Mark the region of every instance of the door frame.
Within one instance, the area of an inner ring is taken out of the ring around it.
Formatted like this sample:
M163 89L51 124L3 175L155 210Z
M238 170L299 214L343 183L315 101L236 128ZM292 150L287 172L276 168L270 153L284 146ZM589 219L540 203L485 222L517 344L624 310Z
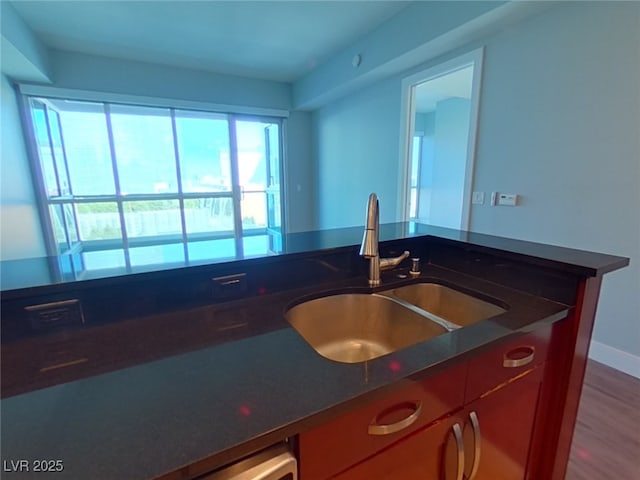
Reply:
M280 228L283 234L286 230L286 211L284 199L285 195L284 189L285 171L284 145L285 143L285 118L258 115L232 114L228 115L231 135L231 125L233 122L233 140L230 139L236 147L231 146L231 151L235 148L235 152L230 152L235 158L235 169L238 170L234 175L233 184L233 191L240 201L243 193L239 180L239 168L237 151L238 143L236 131L237 122L253 122L274 125L278 127L278 144L277 153L279 166L279 170L277 178L278 182L278 188L281 199L279 205L281 224ZM270 173L270 160L267 154L267 141L265 141L265 158L267 173ZM267 184L265 187L265 194L269 194L270 182L270 177L276 178L267 174ZM242 226L241 211L240 202L238 206L239 225ZM266 230L272 227L267 223Z
M474 50L413 74L403 79L401 85L401 102L400 171L399 180L398 217L405 221L409 221L410 177L411 172L410 165L412 154L412 141L415 128L415 87L424 82L442 76L470 65L474 66L471 95L470 107L469 130L468 134L462 210L459 229L468 231L470 224L472 191L474 174L482 73L483 67L484 46Z

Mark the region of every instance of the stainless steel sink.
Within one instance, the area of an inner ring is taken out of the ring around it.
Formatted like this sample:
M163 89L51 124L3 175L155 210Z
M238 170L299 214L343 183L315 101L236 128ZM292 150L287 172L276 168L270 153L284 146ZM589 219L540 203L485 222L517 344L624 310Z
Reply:
M482 300L445 286L434 283L418 283L382 292L380 294L400 299L459 326L464 327L485 319L504 313L505 309L492 303Z
M285 318L293 327L320 355L335 361L347 363L357 363L376 358L446 333L448 329L390 297L374 294L359 294L351 293L327 296L297 304L285 312Z

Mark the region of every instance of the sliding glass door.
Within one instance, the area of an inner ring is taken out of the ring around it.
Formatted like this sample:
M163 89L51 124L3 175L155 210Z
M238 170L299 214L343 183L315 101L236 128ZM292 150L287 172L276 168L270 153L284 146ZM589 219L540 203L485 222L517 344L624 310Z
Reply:
M276 118L250 118L232 114L30 97L28 102L35 156L34 168L50 255L75 254L73 267L76 272L117 268L133 269L156 264L184 264L268 254L280 243L272 237L281 235L282 209L280 192L281 156L281 120Z
M237 155L238 173L238 182L241 198L239 209L241 213L242 231L259 234L243 237L243 248L246 255L251 256L265 251L274 252L279 250L282 220L280 193L280 125L271 121L252 119L234 119L238 149Z

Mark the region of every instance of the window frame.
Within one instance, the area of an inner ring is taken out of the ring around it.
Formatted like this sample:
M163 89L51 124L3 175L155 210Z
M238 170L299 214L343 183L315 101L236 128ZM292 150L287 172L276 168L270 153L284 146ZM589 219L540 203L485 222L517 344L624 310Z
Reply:
M189 256L189 244L200 241L234 239L236 253L231 259L245 258L243 238L274 234L281 237L284 232L286 224L285 193L283 189L286 163L284 158L285 120L289 113L281 110L223 106L212 104L110 94L100 95L96 93L19 84L18 94L23 127L42 230L50 266L58 280L68 279L56 257L71 256L73 279L86 272L81 253L123 249L126 271L133 271L139 268L131 263L130 248L176 244L183 244L183 261L176 262L184 265L226 261L219 257L191 262ZM131 107L152 107L168 109L170 113L173 145L173 159L176 169L177 191L168 193L122 194L119 183L117 160L110 111L111 105L125 105ZM46 100L85 101L103 105L115 188L114 194L85 195L74 195L60 115L54 105ZM176 117L180 113L221 115L227 120L229 129L229 150L232 175L232 183L230 192L183 192L181 165ZM268 211L270 158L265 158L267 171L267 184L264 191L254 192L246 189L246 193L264 193L267 223L265 227L245 228L242 224L241 196L245 193L241 188L238 175L238 148L235 127L237 121L255 121L275 125L278 129L278 175L280 223L275 232L269 224ZM176 234L129 237L126 226L124 205L127 201L170 200L177 201L179 207L181 232ZM233 203L234 226L232 230L188 233L185 218L185 201L192 199L210 199L229 198ZM111 239L82 240L77 218L77 206L82 204L116 202L120 224L120 237ZM55 170L58 195L50 195L44 176L39 145L32 113L32 99L39 101L45 106L45 119L52 160ZM49 115L49 111L55 111L62 145L62 153L69 190L68 195L62 195ZM53 219L50 208L61 204L66 245L66 251L60 251L54 230ZM64 217L67 203L72 207L74 227L78 237L77 242L72 241ZM280 245L281 241L277 240L270 244Z

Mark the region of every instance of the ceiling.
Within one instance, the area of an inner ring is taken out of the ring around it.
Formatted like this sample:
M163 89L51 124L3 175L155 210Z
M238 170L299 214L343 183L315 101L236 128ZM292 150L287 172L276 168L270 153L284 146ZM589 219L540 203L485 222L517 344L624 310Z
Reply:
M293 82L396 14L410 3L406 1L224 1L219 0L191 1L108 1L12 0L11 4L44 45L49 48L215 72L276 81Z

